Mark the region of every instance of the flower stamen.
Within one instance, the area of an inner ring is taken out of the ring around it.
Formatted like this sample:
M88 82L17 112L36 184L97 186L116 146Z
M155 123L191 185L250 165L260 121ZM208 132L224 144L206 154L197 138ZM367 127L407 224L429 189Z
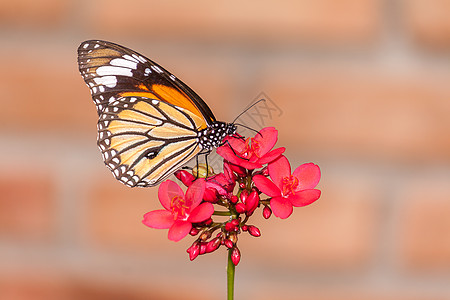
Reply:
M180 219L186 219L187 217L186 213L187 213L188 206L185 203L185 199L182 197L177 195L171 199L170 206L172 210L172 214L173 214L175 220Z
M282 179L282 193L285 197L286 196L290 194L295 195L295 191L298 186L299 182L298 178L294 176L290 175L291 176L287 176Z

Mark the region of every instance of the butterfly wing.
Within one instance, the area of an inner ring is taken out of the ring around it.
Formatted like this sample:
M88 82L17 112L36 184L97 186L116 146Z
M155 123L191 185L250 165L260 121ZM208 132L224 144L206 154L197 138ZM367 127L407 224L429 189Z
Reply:
M78 60L80 72L89 88L99 116L98 127L98 144L105 163L117 179L129 186L155 186L199 153L198 131L208 127L215 122L215 117L201 98L186 85L156 63L131 50L113 43L92 40L83 42L78 49Z
M90 90L99 115L106 106L120 96L140 96L149 93L148 98L155 98L173 105L187 109L198 116L205 118L205 123L201 129L213 124L216 120L212 112L205 102L191 89L175 76L153 61L132 50L114 43L97 40L90 40L82 43L78 49L78 58L79 70Z
M115 177L128 186L153 186L159 183L199 153L199 149L196 128L202 120L188 110L183 110L162 101L141 97L131 97L120 97L114 101L101 113L98 124L98 145L102 153L104 161Z

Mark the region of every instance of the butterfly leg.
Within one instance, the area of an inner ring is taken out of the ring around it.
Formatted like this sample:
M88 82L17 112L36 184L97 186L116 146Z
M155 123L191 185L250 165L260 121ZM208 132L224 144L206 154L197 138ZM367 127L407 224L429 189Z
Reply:
M228 144L228 145L234 154L236 156L240 158L246 160L250 160L247 158L241 157L241 156L237 154L227 139L226 141L225 141L220 145L222 146L226 144Z

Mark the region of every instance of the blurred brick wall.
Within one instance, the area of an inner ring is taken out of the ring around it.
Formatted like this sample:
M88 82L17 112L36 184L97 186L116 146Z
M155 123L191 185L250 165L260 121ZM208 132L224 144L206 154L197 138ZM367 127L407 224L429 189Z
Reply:
M0 165L0 299L225 299L225 270L226 252L222 250L189 263L185 250L192 239L175 243L166 240L166 232L146 228L140 223L143 213L158 207L155 189L129 189L116 182L104 166L95 143L96 114L87 89L77 71L76 49L81 41L93 38L109 40L126 45L157 61L186 82L205 99L220 120L231 120L261 92L265 93L282 112L266 122L280 129L279 144L287 147L286 155L296 164L312 161L321 165L323 197L312 206L298 210L287 220L275 219L254 221L263 232L260 239L241 238L240 245L243 256L237 270L236 299L312 299L317 300L388 299L409 300L450 299L450 0L392 0L213 1L110 1L4 0L0 2Z

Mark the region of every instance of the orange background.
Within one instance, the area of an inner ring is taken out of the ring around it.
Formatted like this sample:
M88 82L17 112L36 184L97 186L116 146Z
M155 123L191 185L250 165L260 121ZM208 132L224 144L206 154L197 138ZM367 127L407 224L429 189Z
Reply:
M187 83L205 99L220 120L231 121L263 91L279 109L279 113L265 119L265 125L276 126L279 131L279 146L287 146L286 155L294 166L310 161L321 165L321 199L309 207L297 209L288 220L254 218L253 224L261 229L262 237L256 239L242 233L238 242L243 256L236 275L236 299L330 299L409 300L450 299L450 0L415 0L187 1L101 0L93 1L23 0L3 1L0 9L0 299L225 299L225 275L226 253L223 249L190 262L185 250L194 239L188 238L178 243L167 241L167 231L149 229L140 223L144 213L159 207L155 189L130 189L117 182L103 164L96 142L96 112L88 90L77 70L76 49L83 40L98 38L125 45L153 59Z

